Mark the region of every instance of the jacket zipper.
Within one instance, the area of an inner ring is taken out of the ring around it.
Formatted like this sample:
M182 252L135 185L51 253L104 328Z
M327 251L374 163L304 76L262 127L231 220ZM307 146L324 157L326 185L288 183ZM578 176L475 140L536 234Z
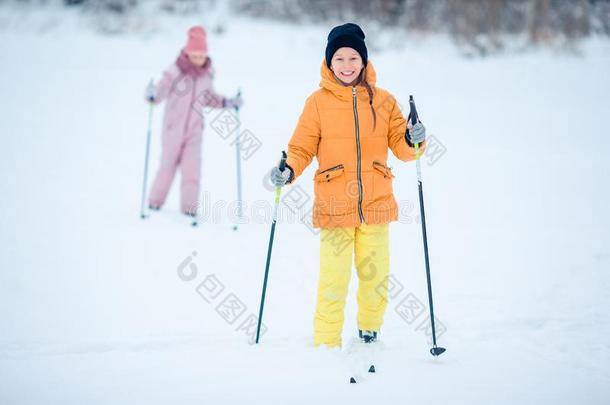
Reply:
M185 124L184 130L184 134L186 134L188 127L193 106L196 84L196 79L192 77L192 88L191 101L189 106L189 110L187 114L187 118Z
M361 148L360 144L359 123L357 108L357 97L356 88L354 85L352 88L353 103L353 107L355 120L355 129L357 152L357 171L358 193L358 210L359 216L361 223L365 223L365 221L362 209L363 189L362 185L361 172Z
M343 164L339 164L339 165L334 166L330 168L324 170L318 173L319 174L320 174L331 171L341 169L339 168L343 168Z

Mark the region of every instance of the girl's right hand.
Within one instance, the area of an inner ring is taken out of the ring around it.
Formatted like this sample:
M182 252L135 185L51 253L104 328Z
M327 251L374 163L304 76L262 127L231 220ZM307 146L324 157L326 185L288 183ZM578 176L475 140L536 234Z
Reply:
M277 187L281 187L288 183L292 178L293 176L291 168L288 166L285 167L284 171L280 171L280 170L276 165L271 171L271 182Z

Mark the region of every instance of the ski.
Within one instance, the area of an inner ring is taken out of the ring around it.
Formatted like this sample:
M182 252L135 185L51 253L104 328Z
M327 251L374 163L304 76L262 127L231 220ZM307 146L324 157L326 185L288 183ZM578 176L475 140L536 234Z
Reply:
M349 380L350 384L355 384L366 379L366 375L376 373L376 355L378 351L383 349L383 343L377 340L377 332L369 331L363 331L359 330L359 338L353 338L347 348L346 356L350 370L350 376Z
M190 214L180 213L179 220L176 217L176 213L171 211L164 211L164 216L170 219L175 222L179 222L184 224L185 221L188 221L188 225L192 227L199 227L199 220L196 214ZM146 218L157 216L161 213L161 209L157 208L149 207L149 208L146 214Z
M361 381L365 378L360 375L355 375L350 377L350 384L355 384L359 382L357 381ZM371 374L376 373L376 369L374 364L371 364L369 367L367 372Z

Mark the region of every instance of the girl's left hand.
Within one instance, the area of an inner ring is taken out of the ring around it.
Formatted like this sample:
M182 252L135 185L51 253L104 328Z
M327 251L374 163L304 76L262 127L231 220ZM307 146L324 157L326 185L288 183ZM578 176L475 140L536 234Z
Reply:
M420 144L425 141L426 137L426 130L423 124L419 122L414 125L413 126L409 120L407 127L407 137L411 144Z
M225 99L225 108L233 109L237 109L242 107L243 103L243 100L240 93L237 96L230 98Z

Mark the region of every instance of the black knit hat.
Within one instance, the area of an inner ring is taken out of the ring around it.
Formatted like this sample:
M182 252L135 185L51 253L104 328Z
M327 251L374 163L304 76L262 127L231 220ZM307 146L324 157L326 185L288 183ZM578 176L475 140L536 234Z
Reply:
M328 41L325 53L326 63L330 69L331 64L331 60L334 54L339 48L348 47L355 49L360 55L363 61L364 66L367 66L368 55L366 46L364 41L365 35L361 28L357 25L353 23L347 23L342 25L334 27L330 32L328 36Z

